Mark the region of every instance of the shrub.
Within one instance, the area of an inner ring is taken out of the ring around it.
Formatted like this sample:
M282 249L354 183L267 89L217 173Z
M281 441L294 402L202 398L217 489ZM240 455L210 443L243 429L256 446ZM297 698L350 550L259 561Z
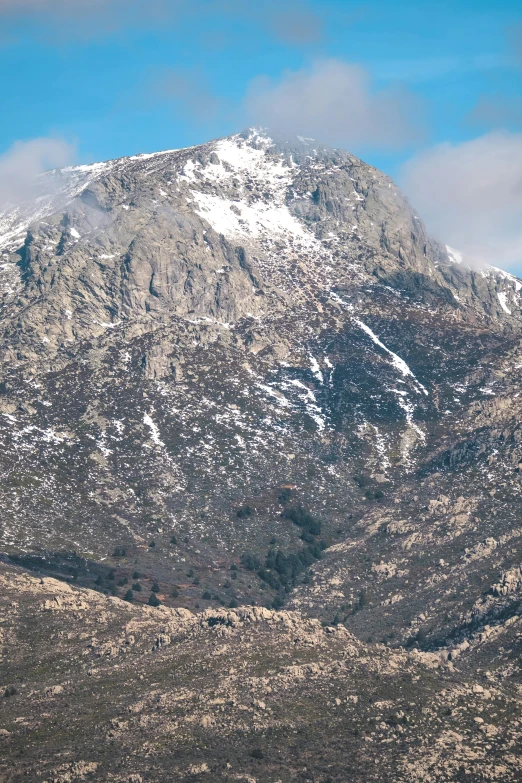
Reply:
M159 582L154 582L151 588L151 591L154 593L159 593L160 591L160 587L158 583Z
M161 604L160 600L157 597L155 593L151 593L151 594L148 601L148 605L154 607L159 607Z
M8 686L4 691L4 696L5 698L9 698L15 695L17 695L18 692L15 686Z
M250 517L253 513L254 511L252 507L248 505L247 505L240 507L236 512L236 516L241 519L243 518Z
M257 572L260 579L267 583L272 589L277 590L281 587L280 582L276 575L269 570L261 569Z
M136 592L141 592L142 588L141 584L138 582L137 582L132 585L132 590Z
M128 589L124 597L124 600L128 602L133 602L134 600L134 594L132 589Z
M211 599L211 593L207 590L202 593L202 598L205 600L210 601Z
M118 547L114 549L113 553L113 557L117 558L126 556L126 549L121 547Z
M304 529L305 532L311 536L318 536L321 531L321 522L304 509L302 505L298 505L298 506L286 508L282 513L283 517L291 521L298 526Z
M107 579L112 581L115 580L115 573L114 571L110 571L107 576Z
M248 553L244 553L241 557L241 563L246 570L253 571L258 571L261 567L261 563L259 559L255 555Z
M238 602L234 599L232 599L229 603L229 608L237 608L238 606Z
M137 580L138 579L139 579L141 575L140 574L138 571L134 571L133 575L133 579Z
M175 588L173 588L171 592L171 597L174 598L178 598L179 596L179 590Z
M278 497L278 502L282 505L284 505L289 502L291 498L292 492L290 488L283 488Z
M260 748L255 748L251 750L250 755L252 758L260 760L264 758L264 754Z
M173 535L170 540L170 543L174 545L178 544L177 543L177 539L175 535Z
M151 548L153 548L157 545L156 544L154 540L151 540L148 545L150 549Z

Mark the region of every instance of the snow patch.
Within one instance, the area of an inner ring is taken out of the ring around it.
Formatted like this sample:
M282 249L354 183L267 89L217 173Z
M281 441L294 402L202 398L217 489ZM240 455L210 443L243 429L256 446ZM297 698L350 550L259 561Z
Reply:
M504 292L498 292L497 295L500 304L503 311L510 315L512 314L511 310L508 308L507 303L507 294Z
M160 436L159 429L155 423L150 415L145 413L143 419L144 423L150 428L152 441L157 445L163 447L165 446L164 442L161 440Z
M373 331L368 326L358 319L353 319L356 324L371 338L373 342L385 351L386 353L392 357L392 365L404 376L412 377L416 386L428 397L428 391L417 379L407 364L403 359L386 347Z
M463 256L461 252L453 248L446 244L446 249L449 257L452 263L461 264L463 261Z
M324 384L324 379L318 361L310 354L311 369L312 373L317 379L321 385Z

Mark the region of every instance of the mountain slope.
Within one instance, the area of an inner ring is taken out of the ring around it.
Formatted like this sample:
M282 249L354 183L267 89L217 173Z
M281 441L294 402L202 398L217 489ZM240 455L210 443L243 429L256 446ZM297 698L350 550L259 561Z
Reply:
M155 581L163 603L192 610L241 604L284 605L329 623L342 623L363 641L431 650L447 661L491 629L506 635L519 612L520 382L520 281L496 268L474 269L428 235L420 219L390 179L348 153L316 145L313 140L273 138L254 129L197 147L46 173L34 198L1 216L2 308L0 533L5 561L121 597L136 583L135 602L147 602Z

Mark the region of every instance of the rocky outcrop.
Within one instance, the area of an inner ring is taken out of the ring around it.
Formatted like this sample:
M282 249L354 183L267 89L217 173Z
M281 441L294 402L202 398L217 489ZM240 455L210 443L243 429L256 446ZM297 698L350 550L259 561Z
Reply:
M348 748L351 774L363 780L395 780L399 783L415 783L426 780L449 781L463 768L487 781L520 779L520 706L516 698L497 685L491 670L487 678L459 673L457 655L449 662L434 654L388 650L382 645L363 646L343 626L325 626L296 614L246 606L233 609L210 609L197 615L172 609L139 607L89 591L70 588L51 579L39 579L0 564L2 626L11 641L2 661L3 682L16 684L3 699L3 728L0 734L0 773L6 780L89 781L113 780L131 782L200 776L281 779L297 773L345 780ZM70 601L51 614L46 602L66 595ZM367 749L379 745L378 778L373 754ZM450 755L445 752L449 735L455 738Z

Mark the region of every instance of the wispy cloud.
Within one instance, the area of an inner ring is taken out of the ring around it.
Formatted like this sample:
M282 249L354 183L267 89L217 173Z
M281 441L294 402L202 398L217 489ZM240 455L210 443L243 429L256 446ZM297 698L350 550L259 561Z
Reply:
M317 60L311 67L298 71L286 71L278 81L258 77L252 84L246 98L246 110L251 123L265 125L283 133L309 136L329 144L350 147L398 148L422 136L422 106L413 94L399 86L376 90L367 71L360 66L334 59Z
M317 42L322 36L322 22L319 14L311 10L306 0L265 0L263 4L250 3L245 0L0 0L0 16L5 22L31 18L37 21L41 33L66 31L68 35L80 38L102 36L109 32L137 27L164 28L178 24L187 18L205 19L215 17L221 20L244 21L249 22L289 44L302 45Z
M469 113L467 117L468 122L483 126L486 128L497 127L503 127L522 126L522 97L518 96L511 96L499 94L482 96L474 107Z
M462 75L492 71L515 67L517 63L515 55L508 53L479 53L470 56L458 55L449 55L434 57L377 61L372 65L372 73L379 78L399 80L413 84L418 84L440 80L456 75Z
M522 272L522 134L496 131L458 144L441 144L416 156L404 166L400 179L405 190L433 233L442 240L459 249L472 260L486 262L499 266L517 267Z
M18 141L6 152L0 156L0 209L10 204L15 204L24 199L30 197L33 191L36 179L45 171L52 168L65 166L73 162L75 155L75 150L74 146L59 138L42 137L26 141Z
M195 71L179 69L166 69L153 80L153 92L159 100L166 101L188 113L191 119L205 122L216 118L224 108L224 100L213 94L204 75Z
M298 45L303 44L318 43L322 38L324 33L322 20L318 14L307 8L293 7L285 9L283 3L281 10L275 11L271 19L270 26L278 38L289 43Z

